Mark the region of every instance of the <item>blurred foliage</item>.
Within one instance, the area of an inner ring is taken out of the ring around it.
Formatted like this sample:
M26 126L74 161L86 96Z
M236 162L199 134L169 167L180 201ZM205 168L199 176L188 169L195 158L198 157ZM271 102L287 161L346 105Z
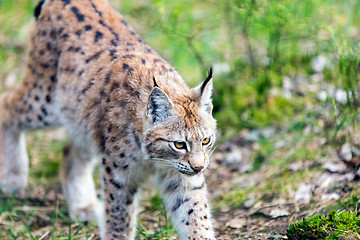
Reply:
M134 20L135 25L142 25L139 29L147 42L173 63L191 84L198 83L205 75L206 70L210 65L214 65L215 71L214 114L226 138L234 135L239 129L264 127L270 125L281 126L298 113L304 110L306 103L315 100L298 96L288 97L271 93L273 89L282 87L284 77L294 78L298 76L310 77L315 72L311 67L311 60L320 55L331 61L324 71L324 81L340 87L345 86L345 91L353 91L357 81L351 75L357 60L343 54L344 48L351 49L358 44L359 37L358 30L360 17L357 13L360 9L360 2L353 0L342 1L328 0L301 1L281 0L246 0L194 1L173 1L157 0L155 1L143 1L133 5L128 1L122 2L119 7ZM345 81L339 82L344 77ZM351 78L351 82L346 83Z
M315 100L300 96L286 97L279 94L273 94L273 90L282 87L284 77L311 76L314 72L310 62L318 55L326 57L331 63L324 69L324 81L343 87L352 94L350 101L354 103L354 89L358 79L353 77L358 73L356 53L360 35L358 31L360 17L357 13L360 9L360 2L353 0L219 0L188 0L182 1L152 0L135 1L129 0L112 0L113 4L126 16L144 38L147 43L156 49L177 68L191 86L197 84L205 77L208 68L213 65L215 70L214 83L215 87L214 98L214 113L225 138L232 136L242 128L257 128L272 125L280 126L304 109L307 102ZM23 56L25 52L30 27L34 21L32 14L36 1L24 0L15 1L1 0L0 5L0 77L4 78L20 63L24 64ZM355 113L354 119L360 114ZM347 118L339 122L346 122ZM348 115L345 109L344 115Z

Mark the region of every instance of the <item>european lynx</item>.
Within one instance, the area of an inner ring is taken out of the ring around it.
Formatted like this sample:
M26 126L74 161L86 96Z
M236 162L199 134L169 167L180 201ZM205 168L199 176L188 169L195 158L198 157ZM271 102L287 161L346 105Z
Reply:
M0 100L0 186L3 192L15 192L27 187L28 161L24 136L25 131L52 127L65 126L72 140L65 149L61 170L63 188L71 216L80 220L97 219L102 229L103 239L133 239L135 234L136 212L142 185L153 173L155 184L163 196L167 211L172 215L173 222L182 239L214 239L203 173L209 163L209 155L215 142L216 122L211 115L212 72L199 87L189 89L176 71L153 50L143 42L122 17L104 0L47 0L41 2L35 12L37 22L32 37L25 79L14 91L4 93ZM96 197L92 172L98 153L102 156L105 207Z

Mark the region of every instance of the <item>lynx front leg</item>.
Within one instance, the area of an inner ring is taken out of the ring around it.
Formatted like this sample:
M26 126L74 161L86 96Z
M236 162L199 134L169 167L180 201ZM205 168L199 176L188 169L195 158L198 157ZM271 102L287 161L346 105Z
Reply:
M101 225L103 221L103 203L97 199L92 175L93 169L97 161L93 154L87 149L73 142L64 147L64 158L61 167L61 175L64 194L68 205L70 216L81 221L91 220L96 221Z
M115 239L131 240L135 238L136 215L136 211L140 197L140 184L147 179L148 175L135 158L130 156L123 152L113 158L103 158L105 197L105 207L106 211L105 218L105 233L102 234L106 240Z
M191 177L184 175L180 175L174 174L173 176L164 174L157 174L155 180L159 183L156 185L160 186L160 190L163 195L165 204L167 210L172 216L173 222L181 238L181 239L202 240L206 239L213 240L215 238L210 219L209 205L207 199L207 191L205 181L203 174Z
M16 124L17 120L15 119L11 119L12 116L9 101L6 101L10 94L3 94L0 99L0 187L3 192L8 193L18 192L25 188L27 184L28 180L28 174L29 170L28 161L29 163L28 156L26 150L26 146L24 133L23 133L18 129Z

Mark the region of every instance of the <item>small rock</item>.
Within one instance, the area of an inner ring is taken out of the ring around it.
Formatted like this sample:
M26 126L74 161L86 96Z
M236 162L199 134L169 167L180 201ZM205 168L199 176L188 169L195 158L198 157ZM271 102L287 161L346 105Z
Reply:
M340 196L339 194L335 193L329 193L331 194L326 194L322 195L321 199L324 201L337 200Z
M316 72L322 72L324 69L327 63L327 59L323 56L319 55L321 56L317 56L316 58L312 59L311 63L312 69Z
M312 194L312 189L311 185L302 183L299 187L295 194L294 200L299 204L306 204L310 203L311 198Z
M263 129L262 128L261 133L264 138L269 138L273 136L275 132L275 131L274 127L267 127Z
M256 199L252 197L250 198L246 201L243 203L243 206L248 209L254 206L256 202Z
M317 83L322 81L324 77L323 74L324 73L316 73L310 76L311 81Z
M276 209L272 209L269 214L271 217L271 218L275 219L279 217L288 216L289 214L289 213L286 209L278 208L274 208Z
M326 91L322 90L317 94L317 97L320 101L325 102L327 100L328 94Z
M290 164L288 168L289 171L293 171L294 172L298 171L303 168L303 163L301 162L294 162Z
M303 131L304 136L308 136L311 132L312 131L312 127L309 125L307 125Z
M226 226L237 229L240 228L244 226L246 226L247 222L246 218L245 218L236 217L230 220L230 221L226 223Z
M284 147L286 145L286 141L282 140L280 140L276 142L275 141L274 148L278 149Z
M260 131L258 130L252 130L245 138L246 141L255 142L259 140L260 138Z
M231 164L238 163L242 161L242 152L239 148L235 149L228 153L228 154L224 160L224 163L227 164Z
M326 172L322 174L316 182L315 184L318 188L323 189L325 189L333 185L334 183L334 174L328 173L330 172Z
M351 161L352 157L352 153L351 146L349 143L344 143L346 144L342 145L341 149L340 154L343 160L348 161L346 162Z
M341 104L345 104L347 101L347 92L345 90L341 89L336 89L335 93L335 97L334 95L336 102L337 102Z
M342 173L346 171L346 167L347 168L345 163L341 161L338 161L334 162L326 162L323 167L326 171L327 170L332 173Z
M17 78L17 70L14 70L10 72L6 77L4 83L4 85L6 88L10 88L15 85Z

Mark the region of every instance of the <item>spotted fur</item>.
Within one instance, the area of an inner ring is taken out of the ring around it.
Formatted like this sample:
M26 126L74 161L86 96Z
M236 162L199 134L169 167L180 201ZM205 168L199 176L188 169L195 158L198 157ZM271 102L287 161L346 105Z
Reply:
M212 228L206 186L203 172L208 165L212 147L215 141L216 123L211 115L212 107L211 101L212 81L211 71L206 80L197 87L189 89L175 69L144 43L123 18L104 0L44 0L35 10L37 21L32 37L25 77L21 84L14 90L3 94L0 99L0 186L3 192L21 191L27 184L28 164L24 135L25 131L64 126L72 139L65 148L61 171L62 183L70 214L74 218L81 220L98 219L103 239L134 239L137 207L143 184L153 175L155 185L163 196L167 211L171 214L178 233L182 239L215 239ZM98 155L102 156L104 196L104 203L97 199L92 178L92 171Z

